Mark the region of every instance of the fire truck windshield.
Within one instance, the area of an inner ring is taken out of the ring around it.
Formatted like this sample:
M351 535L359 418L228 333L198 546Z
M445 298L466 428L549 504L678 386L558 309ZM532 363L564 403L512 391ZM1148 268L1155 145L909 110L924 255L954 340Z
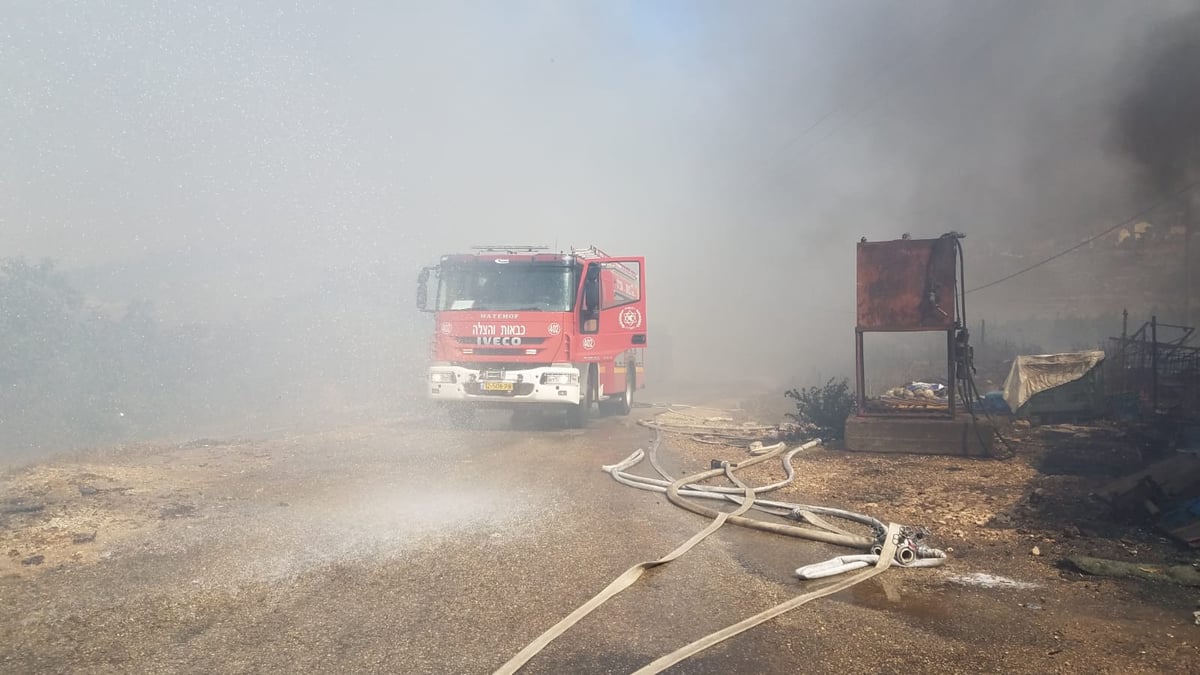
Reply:
M511 261L505 264L498 264L491 260L466 263L443 263L438 288L438 309L442 311L453 310L515 311L573 311L580 267L554 262Z

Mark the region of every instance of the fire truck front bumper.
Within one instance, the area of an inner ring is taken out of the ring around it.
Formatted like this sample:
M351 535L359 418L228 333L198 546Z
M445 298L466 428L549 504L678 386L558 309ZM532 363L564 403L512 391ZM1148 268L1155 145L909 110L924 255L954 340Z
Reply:
M527 404L553 404L576 405L580 403L579 369L569 365L564 365L519 369L474 369L466 367L449 365L436 365L429 368L428 379L429 395L432 400L444 402L473 402L501 406Z

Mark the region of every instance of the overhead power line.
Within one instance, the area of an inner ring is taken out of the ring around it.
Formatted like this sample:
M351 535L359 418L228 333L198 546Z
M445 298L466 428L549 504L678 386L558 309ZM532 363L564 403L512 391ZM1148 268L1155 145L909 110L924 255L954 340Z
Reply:
M1045 265L1121 228L1132 224L1164 204L1191 191L1200 185L1200 180L1193 182L1174 192L1163 197L1124 220L1056 254L1001 278L966 291L966 293L971 293L997 285Z

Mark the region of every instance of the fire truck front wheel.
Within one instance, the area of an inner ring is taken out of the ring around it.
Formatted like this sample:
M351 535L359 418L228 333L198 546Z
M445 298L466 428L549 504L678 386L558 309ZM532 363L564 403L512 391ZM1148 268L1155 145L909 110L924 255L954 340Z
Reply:
M574 428L582 428L586 427L591 416L593 406L596 402L596 396L594 390L596 379L595 365L581 370L580 385L581 399L579 404L570 408L568 412L568 424Z

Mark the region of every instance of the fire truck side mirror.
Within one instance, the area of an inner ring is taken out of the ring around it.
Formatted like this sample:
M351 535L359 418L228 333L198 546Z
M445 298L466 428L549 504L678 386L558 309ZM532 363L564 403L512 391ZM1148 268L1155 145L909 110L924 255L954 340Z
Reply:
M418 276L417 285L417 295L416 302L418 310L425 311L427 307L428 291L428 280L430 275L431 269L427 267L422 269Z

